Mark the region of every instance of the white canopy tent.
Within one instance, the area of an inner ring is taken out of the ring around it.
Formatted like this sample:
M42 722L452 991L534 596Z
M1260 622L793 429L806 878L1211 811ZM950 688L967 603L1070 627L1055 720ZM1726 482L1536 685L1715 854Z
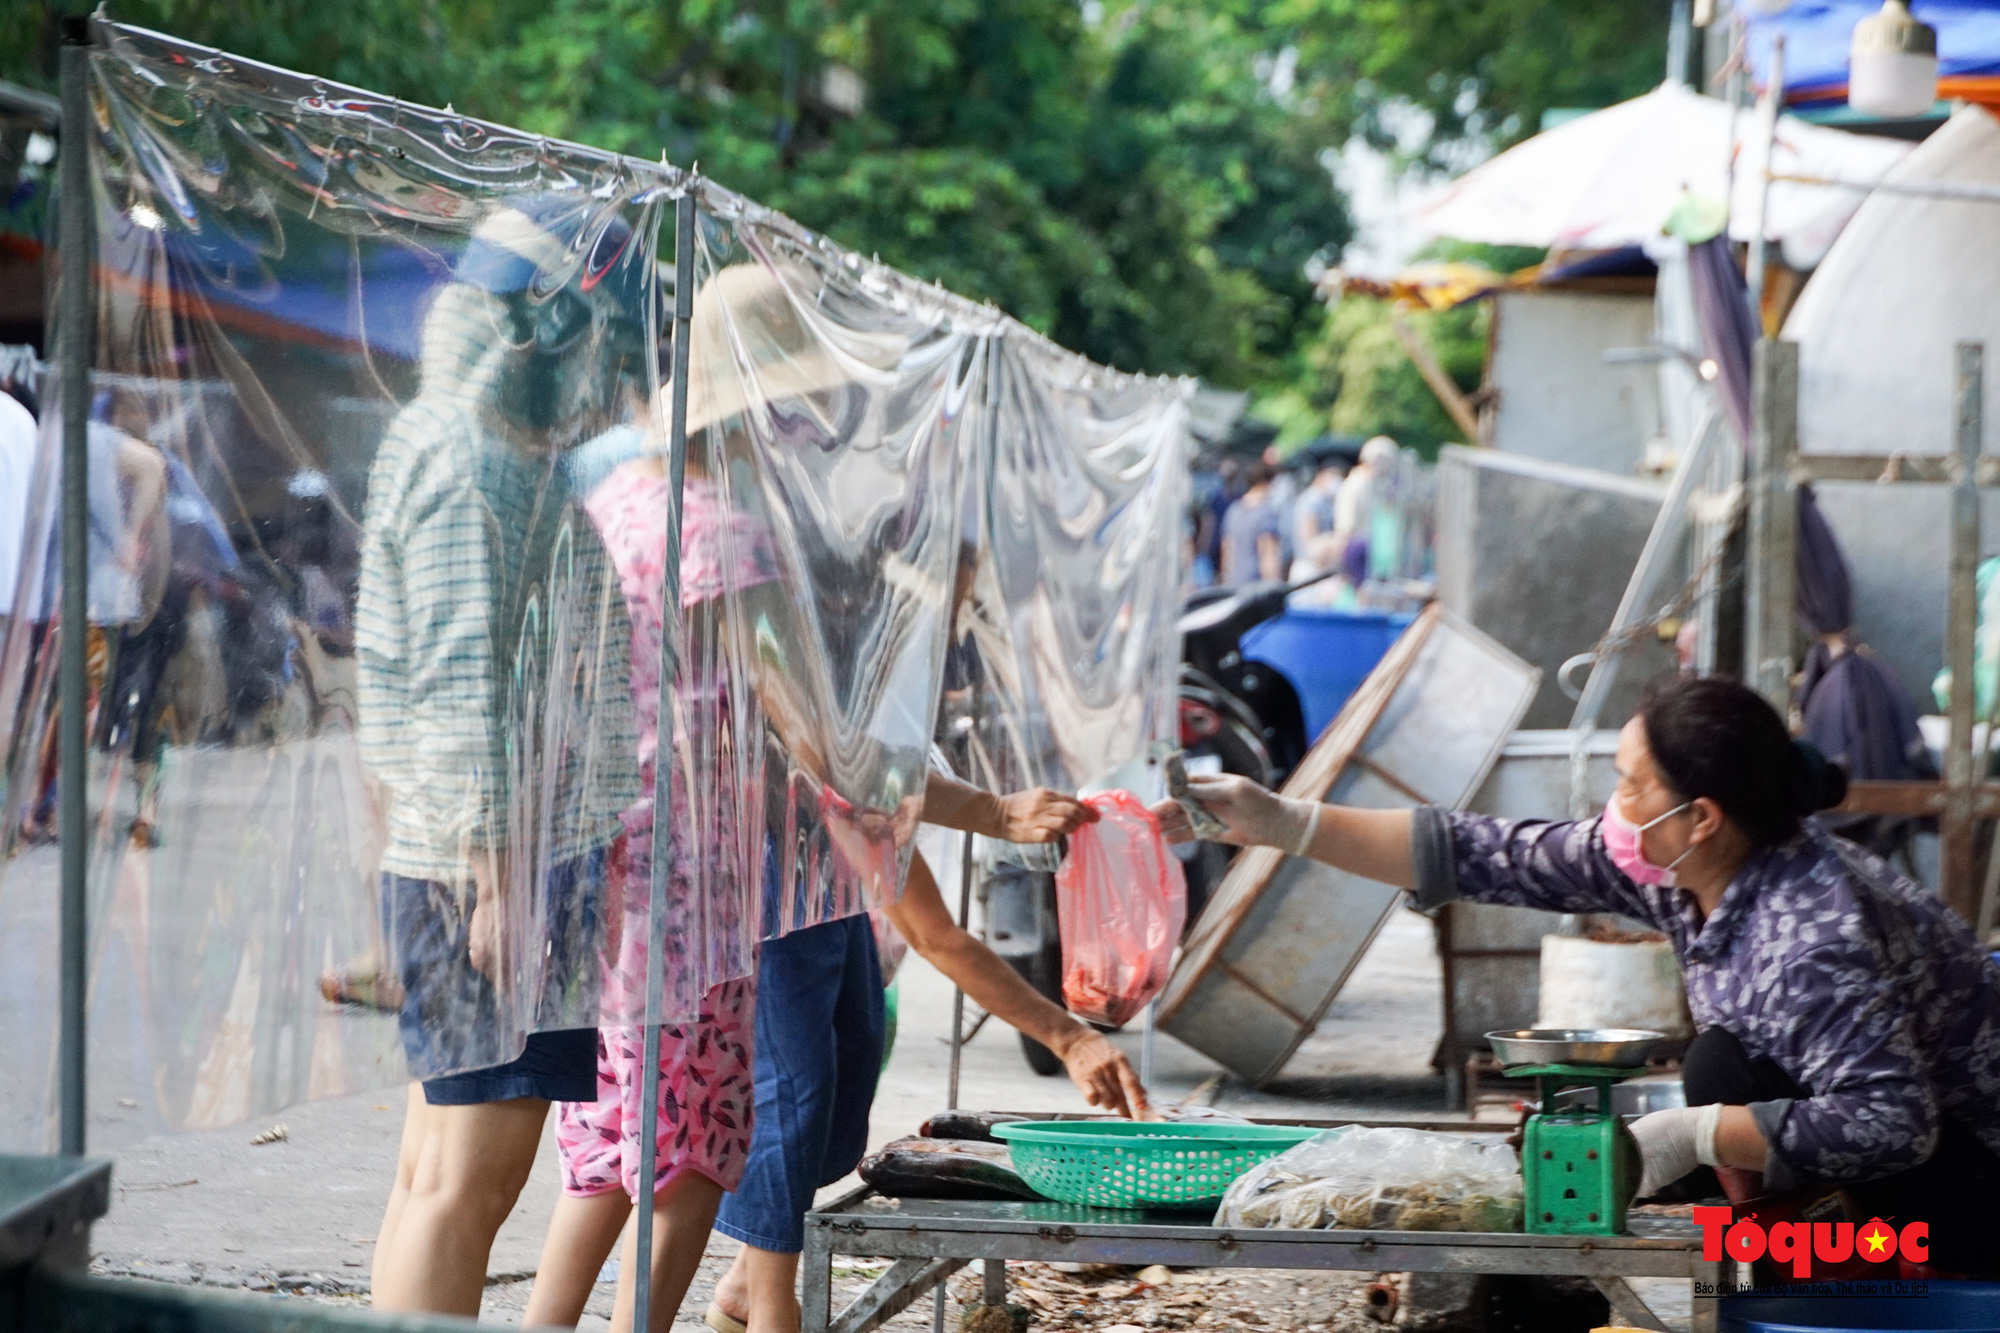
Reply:
M2000 361L2000 204L1882 191L1870 195L1808 282L1788 319L1783 336L1800 344L1800 441L1807 452L1937 454L1949 450L1953 347L1961 339L1985 342L1989 367ZM1980 107L1967 105L1888 174L1888 184L2000 185L2000 122ZM1987 412L1985 451L2000 452L2000 412Z
M1730 233L1737 240L1750 240L1765 163L1757 116L1671 82L1644 95L1544 131L1468 172L1418 216L1432 234L1470 241L1571 250L1645 245L1659 237L1663 225L1685 189L1716 200L1731 196L1731 128L1740 151L1734 175ZM1772 167L1778 174L1875 181L1911 151L1909 143L1828 129L1785 115L1778 124ZM1766 219L1766 238L1783 244L1787 264L1810 269L1822 258L1865 196L1860 190L1780 182L1772 185Z

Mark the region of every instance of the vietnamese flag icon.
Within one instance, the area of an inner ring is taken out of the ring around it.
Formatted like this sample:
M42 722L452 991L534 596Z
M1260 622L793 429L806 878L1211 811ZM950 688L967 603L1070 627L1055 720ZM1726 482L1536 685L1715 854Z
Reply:
M1857 1255L1871 1262L1885 1262L1895 1257L1897 1252L1897 1239L1895 1231L1878 1218L1870 1220L1855 1233L1855 1250Z

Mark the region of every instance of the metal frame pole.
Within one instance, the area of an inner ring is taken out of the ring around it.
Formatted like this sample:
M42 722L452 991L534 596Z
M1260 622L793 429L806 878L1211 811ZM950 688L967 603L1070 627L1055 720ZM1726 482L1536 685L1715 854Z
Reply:
M1778 123L1784 102L1785 58L1785 36L1779 33L1774 36L1769 84L1765 101L1760 109L1759 132L1763 155L1760 165L1754 230L1750 242L1746 278L1750 306L1759 331L1764 328L1763 301L1768 263L1767 229L1771 174Z
M60 367L62 398L61 591L59 630L59 824L61 845L59 1079L60 1149L63 1154L82 1155L86 1146L87 867L88 863L87 749L88 429L91 387L92 291L89 65L90 26L87 17L64 18L61 50L60 279Z
M642 1062L642 1120L635 1220L633 1333L651 1328L654 1177L656 1173L660 1075L659 1054L664 1003L664 921L671 849L671 767L674 759L672 712L666 697L678 676L678 633L671 630L679 621L682 500L685 473L687 393L693 291L696 205L694 179L690 178L675 208L675 295L668 467L669 481L664 553L660 660L661 704L658 711L648 917L647 992Z
M1671 11L1665 78L1668 83L1686 86L1699 80L1690 80L1689 67L1694 31L1692 0L1674 0Z
M963 989L954 985L947 1097L947 1109L956 1110L959 1105L963 1036L963 1018L965 998ZM957 924L962 931L968 929L971 894L974 871L974 834L966 830L962 832L961 877Z
M1980 909L1976 882L1974 788L1984 773L1974 750L1973 730L1976 701L1975 664L1978 606L1976 583L1980 538L1980 494L1977 474L1983 429L1983 343L1959 342L1955 354L1955 443L1946 652L1953 683L1949 707L1949 738L1944 758L1947 796L1941 827L1941 897L1967 921L1976 922Z
M1763 339L1754 348L1752 450L1749 493L1745 633L1745 680L1786 717L1790 716L1796 617L1797 501L1790 469L1797 444L1798 350L1796 343Z

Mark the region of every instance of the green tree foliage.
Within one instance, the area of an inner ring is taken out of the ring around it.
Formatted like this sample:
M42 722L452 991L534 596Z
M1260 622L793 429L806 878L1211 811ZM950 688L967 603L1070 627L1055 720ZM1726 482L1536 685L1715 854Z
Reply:
M1342 300L1331 314L1310 357L1335 396L1327 421L1334 434L1366 437L1382 433L1433 458L1441 444L1466 441L1411 360L1391 327L1389 302L1356 295ZM1479 386L1491 303L1478 301L1443 311L1404 311L1399 314L1461 390L1470 393Z
M1468 138L1501 143L1532 133L1548 106L1601 105L1642 92L1661 77L1669 0L791 0L118 0L119 19L385 93L650 158L662 152L861 251L999 306L1090 357L1136 370L1200 374L1222 385L1259 389L1295 435L1318 432L1338 398L1340 421L1404 421L1413 441L1450 435L1414 373L1352 307L1329 321L1303 274L1312 257L1336 258L1352 226L1321 158L1357 132L1385 140L1385 107L1417 106L1435 117L1430 160ZM0 3L0 77L52 89L59 0ZM1439 348L1456 375L1461 353Z
M1316 252L1336 255L1352 230L1320 151L1342 135L1315 104L1275 93L1264 70L1291 30L1270 28L1258 6L1218 9L1189 0L1110 4L1087 20L1075 0L342 0L124 0L118 17L273 63L601 147L680 161L861 251L1000 307L1096 360L1157 373L1195 373L1235 386L1268 382L1320 320L1303 267ZM48 86L53 19L32 4L1 21L0 75Z
M1338 105L1337 114L1386 146L1394 137L1382 122L1383 107L1401 100L1431 114L1435 125L1425 151L1434 163L1440 150L1474 139L1502 147L1538 132L1543 111L1558 107L1601 107L1638 95L1663 79L1671 0L1613 0L1609 3L1580 3L1576 0L1274 0L1273 8L1298 25L1303 69L1312 72L1311 92Z

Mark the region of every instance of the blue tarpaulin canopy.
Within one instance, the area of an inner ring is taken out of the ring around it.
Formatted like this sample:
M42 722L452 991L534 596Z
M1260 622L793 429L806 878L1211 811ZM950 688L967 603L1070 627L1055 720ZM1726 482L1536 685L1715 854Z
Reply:
M1750 15L1748 54L1759 87L1767 85L1774 35L1784 33L1786 101L1795 106L1837 105L1846 102L1850 47L1855 23L1881 10L1880 0L1794 0L1782 13L1769 16ZM1937 29L1941 99L1979 102L1990 107L2000 107L2000 7L1991 0L1911 0L1912 15Z

